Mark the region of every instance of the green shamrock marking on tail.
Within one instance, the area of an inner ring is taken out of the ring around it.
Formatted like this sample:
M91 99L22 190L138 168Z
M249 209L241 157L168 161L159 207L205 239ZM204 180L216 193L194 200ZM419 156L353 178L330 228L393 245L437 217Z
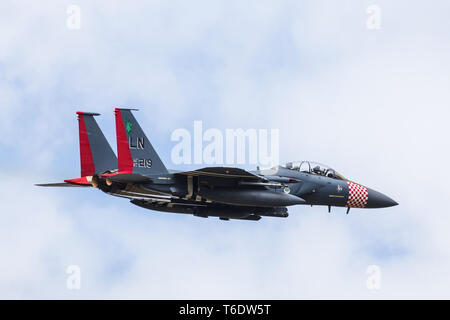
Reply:
M129 135L131 131L132 127L132 123L128 120L126 120L126 131L127 135Z

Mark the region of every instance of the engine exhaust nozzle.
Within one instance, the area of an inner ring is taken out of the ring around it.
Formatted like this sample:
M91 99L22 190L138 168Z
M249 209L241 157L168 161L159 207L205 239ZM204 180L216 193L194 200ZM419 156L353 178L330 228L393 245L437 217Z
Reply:
M91 182L92 187L97 188L98 188L99 184L99 179L98 175L93 175Z

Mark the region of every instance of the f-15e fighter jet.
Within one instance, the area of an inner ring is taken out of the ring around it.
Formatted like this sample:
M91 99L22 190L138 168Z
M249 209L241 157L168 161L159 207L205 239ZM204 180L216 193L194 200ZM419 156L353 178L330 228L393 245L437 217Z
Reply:
M191 171L168 170L160 158L132 113L133 109L115 108L117 148L117 158L94 118L96 113L78 112L81 171L81 178L67 179L63 183L41 184L37 186L72 187L93 187L111 195L129 199L132 204L148 209L158 211L190 214L200 217L218 217L222 220L237 219L258 221L264 216L273 217L288 217L287 207L295 205L314 205L327 206L329 212L332 206L347 208L347 214L351 208L381 208L394 206L398 204L386 195L349 180L330 167L309 161L290 162L267 170L248 171L231 167L207 167Z

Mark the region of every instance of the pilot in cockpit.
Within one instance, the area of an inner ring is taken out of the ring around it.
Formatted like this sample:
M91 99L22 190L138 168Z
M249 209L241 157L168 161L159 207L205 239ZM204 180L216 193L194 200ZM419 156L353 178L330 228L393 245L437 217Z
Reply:
M322 168L318 165L312 169L313 173L324 176L331 178L335 178L334 170L325 168Z
M313 168L313 172L320 175L324 175L324 173L321 169L319 165L318 165Z

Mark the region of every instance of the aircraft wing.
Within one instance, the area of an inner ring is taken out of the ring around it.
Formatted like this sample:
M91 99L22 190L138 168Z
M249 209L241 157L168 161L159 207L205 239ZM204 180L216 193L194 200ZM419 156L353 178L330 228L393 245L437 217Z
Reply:
M229 167L207 167L200 169L191 171L181 172L175 173L179 175L194 176L200 176L220 178L233 179L241 179L259 181L266 181L266 179L260 176L254 174L250 172L239 168Z

